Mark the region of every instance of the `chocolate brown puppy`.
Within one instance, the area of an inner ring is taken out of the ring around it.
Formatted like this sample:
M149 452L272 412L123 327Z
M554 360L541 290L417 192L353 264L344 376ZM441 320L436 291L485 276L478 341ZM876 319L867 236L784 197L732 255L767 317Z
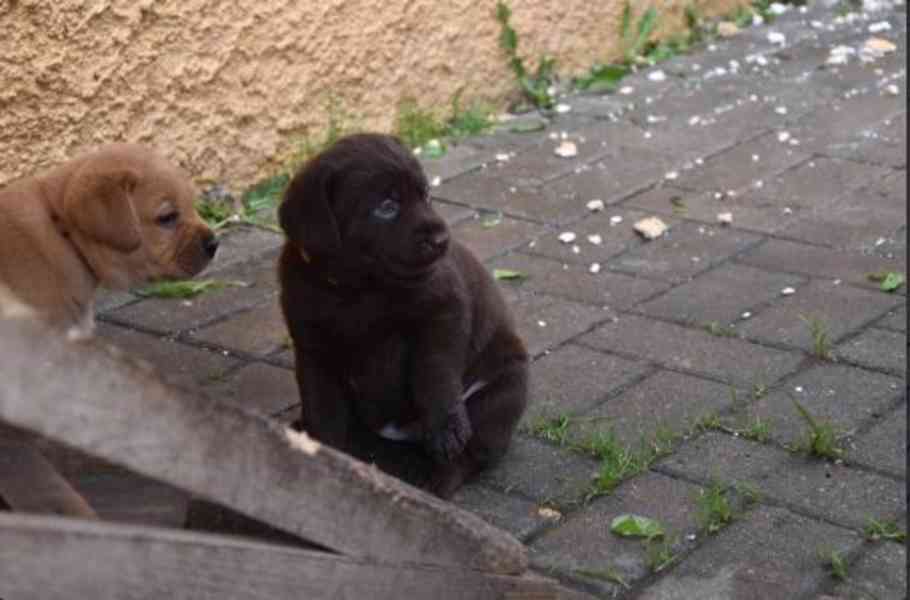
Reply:
M412 153L395 138L374 133L348 136L308 162L292 179L279 210L279 221L288 238L279 261L282 309L294 344L297 376L302 405L300 426L315 438L342 450L352 449L355 418L384 438L420 442L435 461L429 488L440 497L450 497L467 479L504 454L527 401L528 355L494 279L467 248L450 237L445 223L431 207L426 177Z

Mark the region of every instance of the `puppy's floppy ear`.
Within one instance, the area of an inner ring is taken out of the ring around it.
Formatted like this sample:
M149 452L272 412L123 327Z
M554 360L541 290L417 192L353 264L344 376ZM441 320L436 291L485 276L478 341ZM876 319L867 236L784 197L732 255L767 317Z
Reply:
M341 244L340 233L337 222L330 207L332 190L333 168L318 157L295 175L285 191L284 198L278 212L279 224L291 241L299 246L302 251L309 255L329 255L339 251Z
M78 169L66 185L63 201L63 215L67 223L84 234L101 243L122 252L130 252L142 245L137 221L130 197L139 180L139 174L132 169L120 165L100 166L89 162Z

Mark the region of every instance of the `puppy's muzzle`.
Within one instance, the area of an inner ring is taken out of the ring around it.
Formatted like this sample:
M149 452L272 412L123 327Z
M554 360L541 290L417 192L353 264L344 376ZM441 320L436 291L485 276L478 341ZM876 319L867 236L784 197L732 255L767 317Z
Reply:
M209 259L213 259L219 246L219 241L213 232L209 232L201 241L203 251Z
M445 254L448 248L449 242L449 235L444 225L431 225L418 234L417 253L422 261L431 262L436 260Z

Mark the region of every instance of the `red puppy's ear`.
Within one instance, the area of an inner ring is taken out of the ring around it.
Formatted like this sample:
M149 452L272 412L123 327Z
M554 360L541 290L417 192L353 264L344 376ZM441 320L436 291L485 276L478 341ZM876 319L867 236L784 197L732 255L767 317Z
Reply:
M278 212L279 224L291 242L297 245L301 251L310 256L331 255L337 253L341 246L340 232L335 218L330 207L331 194L332 168L317 157L295 175L285 191L284 198Z
M87 163L76 171L66 186L63 201L63 212L66 223L98 242L122 252L131 252L141 245L138 223L130 197L137 184L139 176L134 170L120 166L99 166Z

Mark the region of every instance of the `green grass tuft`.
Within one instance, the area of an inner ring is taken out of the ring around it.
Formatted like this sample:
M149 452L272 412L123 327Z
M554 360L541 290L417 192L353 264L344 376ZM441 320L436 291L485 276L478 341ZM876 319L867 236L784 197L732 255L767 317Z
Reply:
M815 419L802 404L795 399L792 399L794 406L807 425L806 438L795 446L797 450L805 452L811 456L835 460L841 458L844 450L838 447L838 437L834 428L830 423L820 422Z
M719 531L733 520L733 511L724 489L719 483L712 483L709 487L701 490L697 499L697 517L701 528L710 535Z

